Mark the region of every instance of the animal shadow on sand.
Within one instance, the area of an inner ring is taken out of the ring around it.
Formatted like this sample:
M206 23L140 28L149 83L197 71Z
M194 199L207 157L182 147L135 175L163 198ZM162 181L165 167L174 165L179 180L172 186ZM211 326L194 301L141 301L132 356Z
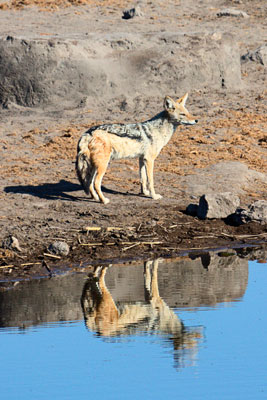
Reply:
M3 190L7 193L22 194L26 194L34 196L42 199L51 200L79 201L83 200L95 202L95 200L89 197L72 195L68 192L75 192L81 189L81 185L67 181L63 179L56 183L45 183L38 185L26 185L6 186ZM141 196L133 193L121 192L110 189L104 187L103 191L110 194L114 194L126 196Z

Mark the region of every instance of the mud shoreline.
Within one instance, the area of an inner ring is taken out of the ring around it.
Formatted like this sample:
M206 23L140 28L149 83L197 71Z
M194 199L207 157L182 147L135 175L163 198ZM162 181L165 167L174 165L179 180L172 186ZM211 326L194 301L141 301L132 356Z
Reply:
M101 228L94 226L73 227L54 230L54 236L49 235L42 238L47 243L57 240L62 240L69 245L70 251L67 256L50 253L45 243L40 244L40 236L31 243L26 242L27 250L24 245L19 252L6 249L1 249L0 282L13 281L57 275L70 270L79 272L84 271L89 271L97 265L132 263L142 260L161 258L173 258L190 254L197 255L211 251L233 251L237 249L250 252L258 249L262 249L263 258L266 257L266 239L267 235L266 228L255 222L237 227L230 226L221 220L202 221L184 214L174 207L166 213L158 212L157 217L154 210L146 210L147 215L141 214L131 218L137 221L142 221L129 226L106 226ZM109 218L110 222L117 222L116 215L113 220Z

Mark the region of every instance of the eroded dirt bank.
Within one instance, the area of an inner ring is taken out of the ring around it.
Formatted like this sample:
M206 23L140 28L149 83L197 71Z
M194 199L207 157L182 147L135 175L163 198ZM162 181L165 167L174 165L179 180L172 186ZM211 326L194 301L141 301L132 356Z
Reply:
M52 12L42 11L30 5L18 10L5 7L0 11L1 26L0 33L2 39L15 38L12 44L26 40L25 55L31 41L47 43L66 42L77 48L90 47L92 59L100 54L105 61L105 75L98 74L96 80L86 77L86 89L81 86L82 78L68 82L63 97L62 86L56 86L56 93L35 90L34 84L27 96L22 90L6 92L1 85L2 102L0 132L1 150L0 243L11 234L18 239L21 251L0 248L0 279L10 279L46 274L62 265L78 266L80 262L91 264L103 259L107 261L170 256L186 249L217 247L266 240L267 226L253 222L236 228L221 220L201 221L184 213L187 205L196 201L204 192L229 191L239 194L241 205L245 206L258 199L267 199L266 114L266 65L253 57L239 65L237 60L249 50L253 51L266 42L266 8L261 1L245 1L237 7L249 13L249 18L217 17L217 11L234 3L229 1L177 4L177 2L142 4L143 16L125 22L121 17L125 4L108 2L100 7L91 1L83 6L60 8ZM167 94L179 96L190 90L187 108L200 119L199 125L189 128L179 128L168 145L163 150L155 164L155 187L165 197L157 203L139 195L138 166L136 161L113 162L102 183L111 202L107 207L93 202L82 192L75 176L74 165L77 140L86 128L101 121L135 122L149 118L161 111L163 98ZM64 240L70 247L69 255L59 259L48 255L47 247L55 240ZM223 169L224 162L238 162L248 167L248 175L241 179ZM225 64L219 62L223 77L217 71L210 47L215 46L219 58L221 45L229 56ZM232 47L221 38L230 31L234 42ZM202 75L198 75L196 69L187 66L195 63L197 53ZM129 50L136 69L128 69L127 56ZM221 175L209 168L219 163L222 167ZM226 66L231 60L236 69L232 76ZM207 57L206 74L212 74L211 78L200 79L205 72L205 53ZM127 81L127 74L134 74L138 77L134 85L132 78ZM111 53L113 58L111 72L107 61ZM154 50L147 53L149 41ZM68 71L64 52L64 71ZM102 38L99 42L92 41L92 37ZM212 36L215 44L206 43ZM118 68L121 55L123 69ZM62 60L58 54L57 69ZM47 10L47 2L43 2L43 8ZM73 69L68 77L75 77ZM53 90L50 79L48 89ZM232 50L240 52L236 57ZM36 97L44 92L44 98Z

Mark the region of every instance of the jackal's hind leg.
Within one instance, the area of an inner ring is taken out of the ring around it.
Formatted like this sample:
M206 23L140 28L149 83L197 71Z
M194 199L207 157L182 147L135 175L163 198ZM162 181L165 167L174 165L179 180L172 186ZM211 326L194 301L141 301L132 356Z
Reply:
M94 186L97 194L103 204L107 204L111 201L103 195L101 188L102 180L107 168L109 160L107 160L97 167L97 170L94 182Z
M95 167L92 175L92 177L91 182L89 188L90 192L92 196L96 201L100 201L99 197L95 190L94 184L95 184L96 171Z

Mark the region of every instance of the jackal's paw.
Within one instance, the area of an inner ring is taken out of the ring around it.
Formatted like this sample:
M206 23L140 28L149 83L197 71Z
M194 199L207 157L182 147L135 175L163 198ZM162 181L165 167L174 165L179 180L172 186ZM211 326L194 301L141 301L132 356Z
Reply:
M91 194L91 198L98 202L100 201L100 199L96 192L92 192Z
M149 190L145 189L142 189L141 194L147 197L150 197L150 193Z
M105 205L109 203L111 201L107 198L104 198L103 200L103 204L105 204Z
M155 200L158 200L162 198L162 195L158 194L155 194L151 197Z

